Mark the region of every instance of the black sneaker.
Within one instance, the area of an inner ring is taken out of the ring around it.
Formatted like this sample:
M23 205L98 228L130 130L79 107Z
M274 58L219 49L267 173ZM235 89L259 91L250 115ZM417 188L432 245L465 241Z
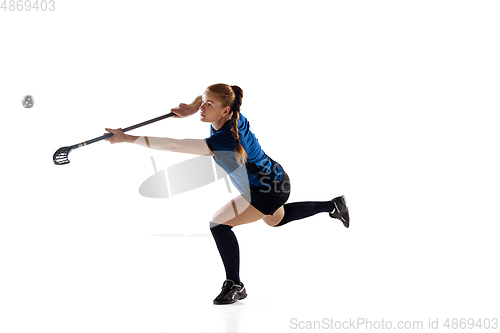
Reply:
M346 203L345 198L343 195L341 196L333 199L332 201L334 204L334 209L333 211L329 213L331 218L335 218L341 220L346 228L349 228L349 212Z
M221 293L213 300L213 303L217 305L230 304L234 303L239 300L246 298L247 294L243 283L240 285L235 284L232 280L226 279L223 284Z

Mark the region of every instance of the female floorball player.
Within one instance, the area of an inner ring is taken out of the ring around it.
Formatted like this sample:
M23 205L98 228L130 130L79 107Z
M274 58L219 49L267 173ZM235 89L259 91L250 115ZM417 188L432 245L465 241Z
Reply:
M257 221L262 219L270 226L277 227L322 212L329 212L330 217L341 220L345 227L349 227L349 215L344 195L325 202L299 202L285 204L290 194L290 182L287 174L281 165L265 154L255 136L250 130L249 122L240 112L243 95L241 87L222 84L216 84L208 87L202 96L198 96L191 104L181 104L172 110L176 118L186 117L194 114L200 110L200 120L211 124L211 135L206 139L187 139L181 140L166 138L143 137L128 135L119 130L105 129L114 135L105 141L112 143L126 142L160 150L213 156L216 163L228 173L233 183L241 194L226 204L213 215L210 225L211 231L225 268L226 276L221 293L213 300L214 304L230 304L248 296L239 276L239 246L232 228L236 226Z

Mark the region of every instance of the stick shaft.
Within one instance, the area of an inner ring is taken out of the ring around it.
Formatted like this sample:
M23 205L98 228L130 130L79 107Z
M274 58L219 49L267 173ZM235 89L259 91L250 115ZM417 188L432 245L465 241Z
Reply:
M175 114L171 112L171 113L166 114L158 117L141 123L122 129L122 132L126 132L143 126L156 122L160 120L174 116L175 116Z
M140 123L126 128L121 130L122 132L126 132L146 125L156 122L160 120L174 116L175 114L171 112L171 113L166 114L156 118ZM111 133L109 133L102 136L89 140L83 142L72 146L71 148L74 149L81 147L109 138L114 135Z

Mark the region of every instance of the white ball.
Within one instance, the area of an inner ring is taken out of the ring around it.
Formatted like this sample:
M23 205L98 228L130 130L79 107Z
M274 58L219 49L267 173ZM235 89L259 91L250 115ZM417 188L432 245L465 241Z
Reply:
M27 95L23 97L22 102L22 103L25 108L30 108L34 106L34 99L31 95Z

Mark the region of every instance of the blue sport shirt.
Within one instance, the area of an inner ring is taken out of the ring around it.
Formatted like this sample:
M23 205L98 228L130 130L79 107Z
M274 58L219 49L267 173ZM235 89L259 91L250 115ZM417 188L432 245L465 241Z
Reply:
M246 152L247 158L245 165L239 165L236 159L236 154L234 150L236 142L231 132L231 120L227 121L219 130L215 131L212 125L210 126L211 132L209 137L205 139L208 146L214 155L213 158L218 165L228 173L234 186L242 193L251 188L268 187L273 180L281 181L283 176L283 171L279 164L270 158L262 149L257 139L250 129L250 123L240 112L238 123L239 140Z

